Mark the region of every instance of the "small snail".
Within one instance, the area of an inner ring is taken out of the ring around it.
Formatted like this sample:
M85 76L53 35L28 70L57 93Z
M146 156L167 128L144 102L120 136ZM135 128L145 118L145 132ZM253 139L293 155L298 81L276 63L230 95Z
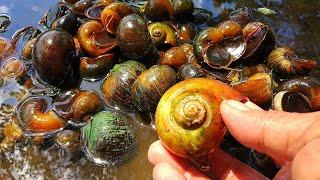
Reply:
M215 149L219 147L225 132L225 128L221 118L220 109L220 105L223 100L228 99L243 100L245 97L229 86L219 81L205 78L195 78L193 79L185 80L171 87L162 97L157 107L155 118L157 132L162 142L167 149L178 156L192 158L206 155Z
M107 74L114 64L115 62L114 54L103 54L105 55L101 55L95 58L83 57L80 62L80 75L84 78L91 81L99 80L100 79Z
M312 108L310 100L304 95L298 92L283 91L279 92L274 96L273 103L273 109L280 111L293 112L305 113L314 111L312 109Z
M174 28L168 24L161 22L155 22L157 23L153 23L148 26L148 30L150 34L152 40L155 45L159 48L169 46L177 46L177 38L176 33Z
M131 15L129 15L125 17L120 21L117 32L117 43L120 48L121 53L126 57L132 59L137 59L141 58L147 54L150 50L151 46L151 40L150 35L148 31L147 24L144 19L139 16L135 14Z
M24 63L20 60L15 58L11 58L6 60L5 60L1 67L0 72L0 77L5 78L3 79L14 78L19 79L19 78L24 76L26 74L27 68L26 68Z
M104 82L103 81L102 90L103 94L108 105L115 108L130 110L133 108L132 98L131 93L131 89L132 85L139 75L146 70L146 67L142 64L136 61L127 61L127 62L120 64L115 65L108 75Z
M181 47L174 47L168 50L163 54L162 53L160 57L160 61L159 63L163 65L168 65L175 68L179 68L182 65L186 63L187 63L188 59L186 54L183 48Z
M176 83L176 74L174 70L170 66L164 65L155 65L143 72L136 80L133 84L131 91L134 105L141 111L154 111L161 97L170 87Z
M88 54L94 57L104 54L112 50L117 44L115 38L111 36L106 32L104 30L103 26L100 22L92 20L83 24L78 30L78 39L81 46Z
M51 134L60 130L65 127L65 123L63 119L58 116L49 106L50 105L47 99L42 97L28 97L28 98L21 102L18 106L17 112L18 118L18 124L22 129L24 131L30 133L30 135L42 134L44 135Z
M225 39L226 38L234 38L239 36L242 35L242 30L240 26L237 22L233 21L226 21L222 23L219 27Z
M297 56L290 48L286 47L278 47L270 53L267 59L267 65L269 68L274 70L277 75L287 77L291 75L301 74L301 73L305 72L309 72L317 67L317 62L313 60L307 60L299 58Z
M268 73L258 73L251 76L246 80L245 81L241 81L232 85L234 89L242 93L248 97L251 101L259 105L262 105L266 103L271 101L272 95L272 79L270 74Z
M88 122L95 113L99 112L102 108L102 101L98 94L93 91L77 90L70 90L72 91L67 91L60 94L56 97L54 104L54 108L57 113L71 124L76 126L80 126Z
M34 66L41 79L50 84L51 85L60 86L65 82L72 70L71 63L71 57L75 50L75 45L73 39L71 35L65 31L61 29L53 29L45 32L38 37L34 45L32 52L32 57L34 64Z
M133 9L126 3L122 2L114 2L105 7L101 13L101 21L104 27L107 31L108 32L112 34L116 34L117 30L117 28L121 19L126 16L134 13Z
M131 121L129 117L119 113L108 111L103 111L93 116L92 120L86 125L81 129L82 133L81 137L83 144L86 157L90 160L97 164L110 166L117 165L123 163L131 158L134 154L136 147L136 140L135 133L132 126L129 121Z

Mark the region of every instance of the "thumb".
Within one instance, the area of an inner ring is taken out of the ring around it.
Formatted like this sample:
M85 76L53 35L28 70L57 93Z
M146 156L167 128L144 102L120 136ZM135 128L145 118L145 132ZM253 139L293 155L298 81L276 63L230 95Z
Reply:
M305 114L281 112L277 111L268 111L258 110L249 106L233 100L223 101L221 105L221 112L222 118L229 131L239 142L248 147L255 149L260 152L265 153L279 161L291 161L298 151L306 144L311 141L320 137L320 124L319 117L320 113L305 113Z

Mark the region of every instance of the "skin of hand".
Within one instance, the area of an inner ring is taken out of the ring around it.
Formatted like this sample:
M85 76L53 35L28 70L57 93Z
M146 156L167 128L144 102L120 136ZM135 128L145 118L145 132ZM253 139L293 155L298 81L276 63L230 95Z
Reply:
M278 163L283 165L274 179L300 179L305 180L320 179L320 112L308 113L303 114L272 111L264 111L250 101L244 104L233 100L227 100L222 103L220 108L223 121L231 134L241 143L248 147L270 156ZM219 149L215 150L212 154L208 155L212 167L206 176L194 167L190 161L176 156L166 150L160 141L156 141L149 147L148 156L149 161L155 166L153 172L153 178L157 180L168 179L209 179L213 178L218 179L268 179L250 167L246 165Z

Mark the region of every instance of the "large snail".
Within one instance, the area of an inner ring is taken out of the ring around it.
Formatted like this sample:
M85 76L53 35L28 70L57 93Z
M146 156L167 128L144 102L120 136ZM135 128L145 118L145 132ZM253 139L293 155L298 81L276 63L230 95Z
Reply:
M157 132L165 147L173 153L182 157L199 157L207 154L219 146L224 134L225 128L221 118L220 109L220 105L223 100L230 99L234 99L240 101L247 98L229 86L219 81L205 78L196 78L183 81L171 87L162 97L157 107L155 118Z

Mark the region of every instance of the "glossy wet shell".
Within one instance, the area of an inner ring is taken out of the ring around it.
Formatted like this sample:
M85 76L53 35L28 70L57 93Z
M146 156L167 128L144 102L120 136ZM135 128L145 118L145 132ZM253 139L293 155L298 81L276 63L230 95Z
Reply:
M146 70L146 67L142 64L138 62L134 61L127 61L126 63L120 64L115 65L113 69L112 69L103 83L102 87L102 91L104 95L106 101L109 106L113 107L118 108L126 110L131 110L133 107L131 92L131 87L134 82L142 72Z
M151 39L148 31L147 24L144 20L144 19L137 15L128 15L121 20L118 27L117 34L117 43L120 48L121 53L126 57L132 59L137 59L141 58L146 55L149 51L151 47Z
M170 66L164 65L155 65L150 68L142 73L137 79L132 86L132 90L131 91L134 105L141 111L155 111L157 105L159 101L162 96L170 87L176 83L176 74L174 70Z
M65 31L60 29L50 30L43 33L37 40L33 48L32 55L34 66L40 77L43 80L51 85L60 86L66 79L71 70L71 62L69 58L75 49L75 45L73 39L71 35Z
M110 166L119 164L123 163L131 158L136 148L136 139L133 128L129 123L129 118L121 114L115 112L107 111L102 111L94 116L88 124L82 128L82 139L86 153L87 158L92 161L98 164Z
M162 97L157 107L155 118L156 124L156 129L159 136L166 148L178 156L191 158L205 155L217 148L221 142L225 131L225 128L221 118L220 109L220 105L223 100L228 99L242 100L246 98L226 84L219 81L203 78L196 78L183 81L170 88Z

